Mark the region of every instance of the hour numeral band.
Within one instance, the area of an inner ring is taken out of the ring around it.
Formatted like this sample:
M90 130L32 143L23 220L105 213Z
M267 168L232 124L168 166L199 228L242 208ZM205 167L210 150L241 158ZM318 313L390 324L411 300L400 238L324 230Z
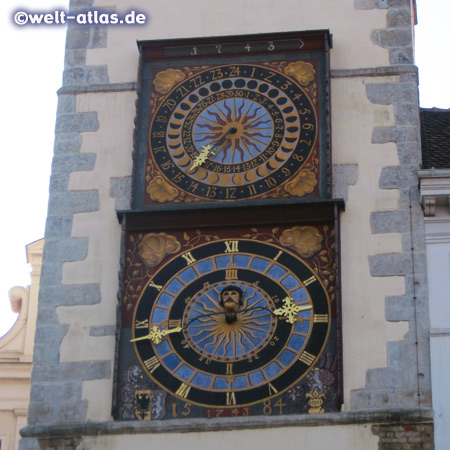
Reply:
M238 252L238 242L237 240L235 241L225 241L226 250L224 251L227 253Z
M307 365L310 366L313 362L315 358L316 357L307 352L303 352L299 359L301 361Z
M156 288L159 292L162 288L162 286L160 285L156 285L153 281L149 283L149 287L153 287Z
M226 395L226 404L229 405L236 405L236 401L235 394L234 392L227 392Z
M169 327L172 328L177 328L181 326L181 320L179 319L175 320L169 320Z
M188 395L191 388L192 387L183 383L182 383L176 392L176 394L183 398L187 398Z
M225 272L225 276L226 280L237 280L238 278L238 270L234 267L236 266L232 266L228 268L227 268Z
M188 265L189 265L195 262L197 260L192 256L191 252L184 253L186 254L181 255L186 261Z
M315 314L313 320L314 323L328 323L329 319L329 318L328 314Z
M277 255L272 259L275 261L277 261L279 257L284 253L280 250Z
M135 324L135 328L137 329L148 328L149 324L149 320L147 319L146 319L142 321L136 320Z
M232 375L233 373L233 364L229 363L226 366L226 374L228 375Z
M314 275L307 279L308 280L303 281L304 286L307 286L312 283L316 281L316 277Z
M268 383L269 393L269 395L272 395L278 393L278 390L270 383Z
M160 365L159 361L157 360L156 356L153 356L153 357L145 361L144 362L145 365L150 372L151 373L153 373Z

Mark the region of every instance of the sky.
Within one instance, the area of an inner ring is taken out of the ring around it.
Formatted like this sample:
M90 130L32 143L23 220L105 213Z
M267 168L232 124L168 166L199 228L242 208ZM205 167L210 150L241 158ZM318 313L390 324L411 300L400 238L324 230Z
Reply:
M1 0L0 5L0 36L3 65L1 73L3 119L0 188L1 205L0 244L2 250L0 260L0 337L10 329L17 317L11 310L7 291L14 286L27 286L30 282L30 268L26 261L25 245L43 238L48 198L48 190L53 146L57 96L56 92L62 83L65 33L65 28L60 26L20 27L12 23L11 12L17 10L19 2L10 0ZM416 63L419 67L421 107L450 109L450 90L448 86L448 75L450 67L450 59L446 57L448 21L450 14L450 0L417 0L419 24L415 27L416 39ZM41 0L37 3L28 0L30 10L48 11L55 9L55 1ZM58 9L67 10L68 0L59 0Z

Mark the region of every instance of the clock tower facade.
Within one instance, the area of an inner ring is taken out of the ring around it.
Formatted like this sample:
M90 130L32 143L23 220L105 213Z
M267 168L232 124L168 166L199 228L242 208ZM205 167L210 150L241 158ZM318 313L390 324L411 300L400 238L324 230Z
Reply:
M427 306L422 217L417 192L416 172L419 167L417 72L413 59L414 5L407 1L343 0L334 5L293 0L276 10L267 2L230 2L160 4L152 1L145 5L147 24L133 27L68 27L64 81L60 90L52 177L34 356L29 424L22 432L21 448L121 448L148 445L228 448L231 442L251 448L274 446L282 439L285 448L354 448L383 449L391 443L414 442L432 446ZM116 10L125 14L134 8L122 0ZM72 2L73 11L81 11L85 3ZM90 9L102 9L99 1Z

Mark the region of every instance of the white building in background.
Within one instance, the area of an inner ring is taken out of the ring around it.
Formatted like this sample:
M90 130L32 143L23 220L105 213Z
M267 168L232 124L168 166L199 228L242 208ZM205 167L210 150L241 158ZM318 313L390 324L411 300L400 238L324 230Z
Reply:
M29 401L33 351L37 313L39 285L41 269L44 240L41 239L26 246L27 261L31 268L31 284L26 287L15 286L9 290L9 298L12 310L18 314L17 320L9 331L0 339L0 450L17 450L19 445L19 430L26 425Z
M425 222L425 237L428 271L428 289L430 312L430 336L432 387L432 398L434 414L435 432L435 445L437 450L445 450L449 447L450 437L450 384L449 380L450 366L450 110L428 109L421 109L421 129L423 170L419 170L421 202L424 208Z

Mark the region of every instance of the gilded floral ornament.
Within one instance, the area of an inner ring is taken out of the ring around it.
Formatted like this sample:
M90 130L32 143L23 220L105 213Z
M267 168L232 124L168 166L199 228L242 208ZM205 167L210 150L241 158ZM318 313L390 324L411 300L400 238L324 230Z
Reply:
M287 247L293 248L299 255L305 258L308 258L312 256L321 249L322 245L323 237L319 232L317 228L310 226L296 226L292 228L284 231L280 239L281 244Z
M161 263L166 256L172 254L177 253L181 248L181 243L176 238L165 233L150 233L145 235L144 235L138 246L139 255L145 264L149 267L154 267Z
M310 84L314 80L315 72L312 64L301 61L297 61L297 62L289 64L285 69L286 74L294 77L302 86L306 86Z
M301 196L312 193L314 189L317 184L317 180L315 174L309 170L305 169L300 172L294 179L286 184L285 189L288 193L292 195Z
M185 75L180 70L170 69L158 73L155 78L153 82L156 91L161 94L167 94L174 86L185 78Z
M178 194L178 190L172 186L167 183L161 176L157 176L150 182L147 188L147 192L152 200L161 203L174 200Z

